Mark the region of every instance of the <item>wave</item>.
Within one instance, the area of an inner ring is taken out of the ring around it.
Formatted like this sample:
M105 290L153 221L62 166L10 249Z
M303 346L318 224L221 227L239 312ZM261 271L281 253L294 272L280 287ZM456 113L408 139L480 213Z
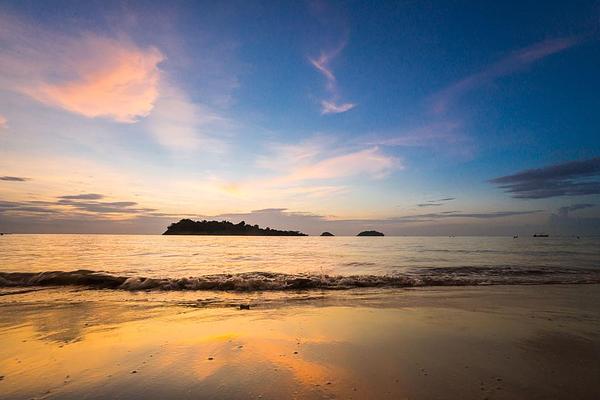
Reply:
M133 291L148 290L178 291L189 290L234 291L301 290L313 289L332 290L359 288L389 288L443 286L554 284L567 284L600 283L600 270L573 268L540 268L503 266L491 267L459 267L429 268L410 271L404 274L384 275L362 275L338 276L318 274L291 274L268 272L252 272L232 274L217 274L192 277L160 278L133 276L121 276L103 272L87 270L32 272L0 272L0 287L69 286L76 286L97 289L112 289Z

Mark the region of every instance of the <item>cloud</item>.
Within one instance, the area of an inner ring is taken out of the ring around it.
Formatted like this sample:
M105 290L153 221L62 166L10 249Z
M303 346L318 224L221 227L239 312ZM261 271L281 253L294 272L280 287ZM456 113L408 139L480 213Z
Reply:
M330 95L330 99L321 101L321 115L344 113L354 108L357 104L347 102L339 103L339 91L337 85L337 79L332 70L329 64L342 52L347 43L344 39L335 49L328 51L322 51L318 58L309 58L309 62L323 75L326 81L326 90Z
M0 59L0 70L4 78L0 80L0 84L5 88L25 94L45 104L90 118L105 117L119 122L132 123L150 113L159 94L158 90L160 75L159 64L165 58L156 47L140 47L125 37L111 37L88 33L70 36L31 25L19 19L3 16L0 21L5 26L0 31L0 43L4 49Z
M566 206L560 207L555 214L549 215L548 224L549 231L553 234L570 235L591 235L595 236L600 235L600 219L597 211L590 216L586 217L580 217L571 215L571 212L584 209L596 207L596 204L586 203L579 203Z
M104 196L100 194L90 193L86 194L72 195L66 195L58 197L61 199L76 200L82 199L85 200L98 200L104 198Z
M394 158L382 154L377 146L370 148L345 154L324 159L309 165L299 166L283 179L286 180L297 181L317 179L331 179L358 175L364 174L374 178L383 178L397 163Z
M456 131L463 126L457 122L437 122L403 132L397 133L393 135L383 136L372 138L369 143L381 145L404 147L421 147L446 146L449 144L464 144L468 138Z
M330 149L336 145L330 138L318 137L296 145L273 145L268 155L261 157L258 161L258 166L267 169L277 172L279 176L266 181L273 185L279 185L312 180L326 180L352 177L361 175L377 179L384 177L393 169L403 169L402 163L396 158L386 155L376 146L360 149L339 149L333 153Z
M135 207L139 203L131 201L95 201L106 197L99 194L84 194L80 195L71 195L61 196L55 201L38 201L34 200L24 201L0 201L0 214L9 214L15 216L27 216L33 214L51 214L62 217L73 217L78 215L82 212L104 218L110 217L116 215L124 215L128 218L146 216L152 216L156 209Z
M569 213L573 211L594 207L595 207L595 204L585 203L581 203L577 204L572 204L574 205L560 207L558 210L558 214L561 216L568 216Z
M333 114L342 113L348 111L356 106L354 103L348 103L336 104L336 102L323 100L321 103L321 114Z
M199 104L191 102L181 91L165 85L160 96L157 100L152 114L144 122L158 143L173 151L193 151L201 148L206 151L220 153L224 147L221 137L223 132L229 127L229 122L218 114ZM217 137L218 132L221 136Z
M434 200L430 200L424 203L417 204L418 207L424 207L441 206L445 203L449 201L455 200L455 198L451 197L447 197L449 198L445 198Z
M0 115L0 129L3 129L7 127L7 120L4 116Z
M396 217L389 219L397 222L401 221L408 222L420 222L444 219L455 218L491 219L533 214L542 212L544 210L530 210L526 211L501 211L478 213L469 213L454 211L449 211L438 213L421 214Z
M415 148L427 148L441 153L448 154L462 158L471 158L475 151L475 145L472 139L462 131L463 123L455 121L443 121L439 122L429 123L419 127L401 130L391 133L370 135L363 138L362 142L367 145L374 145L390 147Z
M493 179L489 181L509 193L515 198L532 199L538 199L563 196L576 196L600 194L600 157L579 161L575 161L547 166L542 168L526 170L518 173Z
M19 182L24 182L29 180L28 178L12 176L0 176L0 181Z
M500 77L505 76L523 69L537 61L549 56L566 50L580 43L581 39L577 37L565 37L545 40L516 51L508 55L479 72L465 78L445 88L433 96L433 111L436 113L442 113L447 110L451 102L455 100L465 93L487 82L490 82Z

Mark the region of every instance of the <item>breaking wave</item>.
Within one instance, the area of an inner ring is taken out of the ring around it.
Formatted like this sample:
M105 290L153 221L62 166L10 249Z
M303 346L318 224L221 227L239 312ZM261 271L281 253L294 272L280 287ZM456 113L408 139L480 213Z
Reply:
M194 277L160 278L133 276L121 276L108 273L88 270L33 272L0 272L0 287L71 286L76 286L94 289L112 289L133 291L148 290L176 291L191 290L234 291L303 290L313 289L332 290L359 288L393 288L412 287L447 286L550 284L569 284L600 283L600 270L573 268L530 268L506 266L492 267L463 267L415 269L403 274L385 275L349 275L351 276L312 274L290 274L267 272L250 272L244 273L203 275Z

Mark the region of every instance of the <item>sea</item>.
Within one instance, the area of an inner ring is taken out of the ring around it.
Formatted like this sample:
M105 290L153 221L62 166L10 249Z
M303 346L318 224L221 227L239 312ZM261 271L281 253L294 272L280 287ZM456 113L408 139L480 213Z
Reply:
M0 294L31 287L69 287L129 291L270 291L343 290L358 288L383 288L449 286L574 284L600 283L600 238L593 237L281 237L236 236L95 235L79 234L12 234L0 236Z

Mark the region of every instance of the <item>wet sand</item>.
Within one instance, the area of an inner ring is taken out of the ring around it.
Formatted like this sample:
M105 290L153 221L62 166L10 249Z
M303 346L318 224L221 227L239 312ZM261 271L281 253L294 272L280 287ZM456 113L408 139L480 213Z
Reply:
M310 292L291 294L214 294L202 292L156 293L117 293L110 291L48 289L0 296L0 399L279 399L292 398L303 399L599 399L600 392L600 285L548 285L544 286L512 286ZM251 304L250 310L240 310L235 304Z

